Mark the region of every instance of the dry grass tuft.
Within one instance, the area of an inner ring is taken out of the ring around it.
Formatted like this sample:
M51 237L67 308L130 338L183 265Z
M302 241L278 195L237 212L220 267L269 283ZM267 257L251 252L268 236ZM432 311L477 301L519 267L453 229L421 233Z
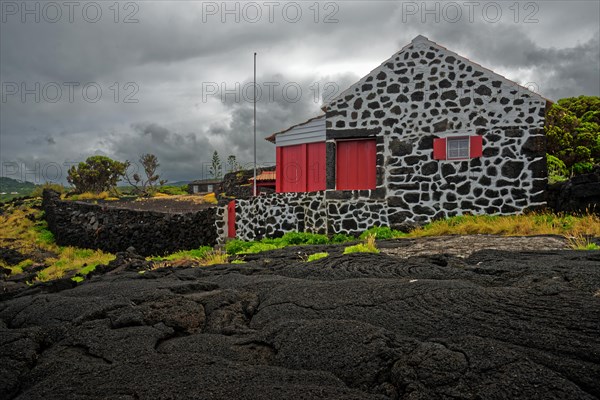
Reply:
M600 246L592 242L590 237L584 235L578 234L579 235L571 236L567 237L567 242L568 246L575 250L600 250Z
M76 201L91 200L105 200L111 197L110 193L106 191L99 193L85 192L80 194L76 194L69 197L68 199Z
M408 236L415 237L449 235L488 234L512 236L541 235L576 235L600 236L600 217L593 214L587 214L582 216L548 213L529 213L527 214L503 216L495 215L463 215L433 222L411 232Z

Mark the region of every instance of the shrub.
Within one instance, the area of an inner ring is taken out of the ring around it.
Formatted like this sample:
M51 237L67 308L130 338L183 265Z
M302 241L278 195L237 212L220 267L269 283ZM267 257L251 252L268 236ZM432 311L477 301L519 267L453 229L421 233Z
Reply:
M68 170L67 181L75 187L76 193L82 193L87 192L98 193L113 190L120 178L125 172L127 165L104 156L91 156L84 162L80 162L77 167L73 166Z
M376 239L380 239L381 240L386 239L390 239L402 236L407 236L402 232L398 231L386 226L381 227L379 226L375 226L365 231L360 235L360 239L365 239L370 235L374 235Z
M561 99L551 106L547 114L545 130L547 141L547 151L549 155L554 156L563 161L567 171L571 170L575 174L589 172L592 165L600 161L600 98L591 96L581 96L577 97Z
M308 257L306 261L309 262L315 261L320 259L325 258L329 256L329 253L327 252L318 252L320 253L315 253L309 256Z
M266 251L279 249L283 247L284 246L269 243L255 242L250 242L251 246L247 248L239 254L255 254L260 253Z
M233 255L238 254L243 252L249 248L253 245L253 242L248 242L237 239L232 239L225 244L225 249L228 254Z
M356 238L352 236L339 233L334 235L333 235L330 240L331 243L343 243L352 241L356 240Z
M563 161L554 156L547 154L546 158L547 162L549 182L551 183L560 182L568 179L569 174L567 169Z
M318 234L303 232L288 232L283 235L281 239L285 245L293 245L312 244L310 245L319 244L326 244L330 241L326 235Z

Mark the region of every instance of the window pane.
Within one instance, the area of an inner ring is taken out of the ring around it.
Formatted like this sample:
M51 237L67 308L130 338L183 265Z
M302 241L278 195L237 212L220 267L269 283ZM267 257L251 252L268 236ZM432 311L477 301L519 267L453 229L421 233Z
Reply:
M469 158L469 138L447 138L447 157L450 159Z

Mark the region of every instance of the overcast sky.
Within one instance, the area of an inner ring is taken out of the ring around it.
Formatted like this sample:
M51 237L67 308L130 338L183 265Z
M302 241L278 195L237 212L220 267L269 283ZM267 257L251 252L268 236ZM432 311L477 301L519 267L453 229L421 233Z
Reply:
M257 109L258 162L265 164L274 162L274 146L263 138L320 113L323 97L338 94L420 34L519 83L537 87L538 92L551 100L578 95L600 95L600 6L598 1L476 2L377 2L373 1L295 2L246 2L144 1L120 2L116 8L113 1L81 2L1 1L0 44L1 101L0 106L0 175L33 181L65 180L66 166L96 153L120 160L136 160L144 152L158 155L163 176L171 181L197 179L205 175L214 149L225 159L232 153L243 163L252 162L252 96L253 52L258 52L257 79L262 94Z

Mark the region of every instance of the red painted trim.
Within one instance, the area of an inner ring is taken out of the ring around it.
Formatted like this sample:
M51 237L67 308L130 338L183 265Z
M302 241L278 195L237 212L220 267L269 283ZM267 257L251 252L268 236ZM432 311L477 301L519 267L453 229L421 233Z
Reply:
M438 138L433 140L433 159L438 160L445 160L446 158L446 139L444 138Z
M308 143L307 160L307 164L306 168L307 172L307 182L306 191L311 192L318 191L326 189L326 146L325 142Z
M473 135L475 136L470 136L470 157L473 158L481 157L482 155L482 136L478 135Z
M236 220L235 222L236 217L235 200L231 200L228 204L228 238L235 238L236 236Z
M282 156L283 151L282 147L276 147L276 192L281 194L282 190L283 175Z

